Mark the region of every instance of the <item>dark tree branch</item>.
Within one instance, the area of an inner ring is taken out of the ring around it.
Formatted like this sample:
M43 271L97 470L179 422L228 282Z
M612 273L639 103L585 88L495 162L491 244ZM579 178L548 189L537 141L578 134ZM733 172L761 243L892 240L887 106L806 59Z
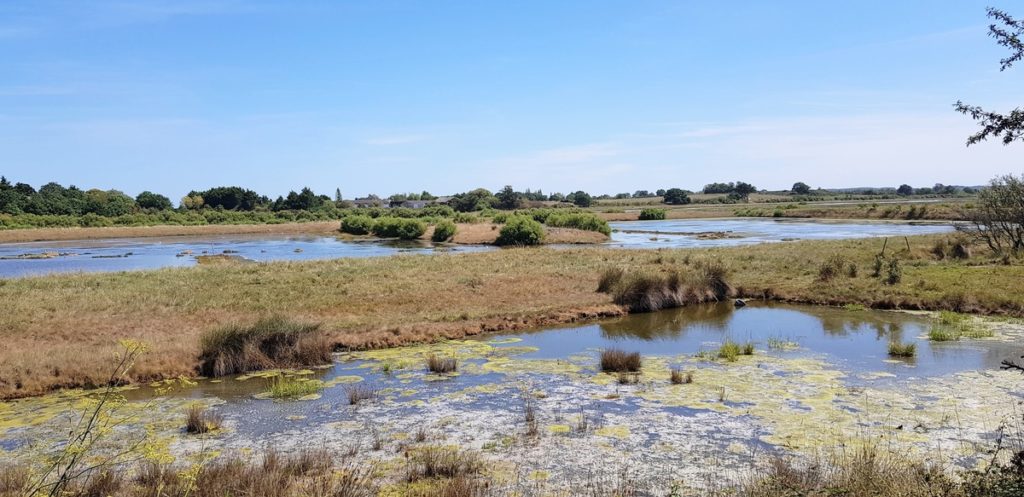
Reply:
M1024 365L1015 362L1010 360L1003 360L1001 364L1002 369L1012 370L1016 370L1024 373ZM1024 359L1024 355L1020 358Z
M1002 144L1007 145L1018 140L1024 141L1024 109L1016 108L1008 114L1001 114L984 110L980 107L966 104L959 100L954 106L956 111L968 116L977 122L982 129L968 138L967 145L971 146L992 137L1001 138ZM1007 48L1012 52L1009 56L1000 60L1001 71L1011 67L1015 63L1024 59L1024 20L1017 20L1005 12L994 8L987 8L988 17L997 21L989 26L989 35L995 39L998 44Z
M1000 60L1001 71L1011 67L1014 63L1024 59L1024 42L1021 41L1024 36L1024 20L1016 20L1007 13L997 9L989 7L988 9L988 17L995 19L1003 23L1006 26L1001 26L994 24L989 26L990 36L994 37L998 44L1008 48L1011 52L1010 56Z

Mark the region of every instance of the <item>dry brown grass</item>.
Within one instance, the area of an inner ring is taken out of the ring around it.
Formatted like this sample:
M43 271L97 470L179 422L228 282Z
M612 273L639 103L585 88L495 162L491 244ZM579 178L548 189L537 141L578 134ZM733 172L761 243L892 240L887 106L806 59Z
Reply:
M426 365L429 372L441 374L448 373L454 373L457 369L457 359L454 357L445 357L434 354L430 354L426 359Z
M642 359L640 353L636 352L628 352L618 349L613 348L601 351L600 356L600 366L602 371L607 372L636 372L640 371L642 364Z
M60 228L40 228L32 229L0 230L0 243L99 239L120 238L195 236L238 234L299 234L338 233L338 221L318 221L316 222L274 224L177 226L172 225L132 227Z
M215 413L211 412L203 406L198 404L193 404L186 412L185 432L192 434L202 434L218 430L220 429L223 423L223 417Z
M331 363L333 346L320 329L320 324L297 322L281 316L274 316L258 320L250 325L231 324L207 331L200 337L200 370L204 375L219 376L266 369L310 366Z
M1014 259L1006 266L975 245L972 260L936 260L931 251L938 236L910 237L911 250L890 241L887 254L902 258L904 271L902 284L890 285L869 276L848 279L841 285L825 285L818 281L818 265L832 254L839 254L862 267L870 267L883 242L878 239L794 242L732 248L649 252L599 248L506 250L468 254L424 255L185 268L123 273L60 275L0 281L0 397L33 395L58 387L95 386L106 377L106 362L118 339L133 338L149 343L151 350L133 371L136 381L195 374L200 364L200 336L209 330L235 322L250 323L254 316L285 313L294 320L319 322L332 345L355 348L382 347L620 315L625 311L606 294L594 292L603 271L610 266L652 272L693 268L687 261L721 259L732 271L729 281L742 297L830 305L856 304L879 308L936 309L1024 316L1024 295L1019 290L1024 274L1024 265Z

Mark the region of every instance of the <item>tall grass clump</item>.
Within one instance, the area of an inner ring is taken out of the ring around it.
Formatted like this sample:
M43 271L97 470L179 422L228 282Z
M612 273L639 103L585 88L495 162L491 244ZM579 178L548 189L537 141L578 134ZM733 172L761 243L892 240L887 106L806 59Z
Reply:
M904 343L897 341L890 341L888 345L888 355L893 357L908 358L913 358L916 354L916 344L908 342Z
M200 340L200 368L203 375L210 376L220 376L266 369L298 367L324 364L332 362L332 344L321 331L319 324L298 322L279 316L261 319L249 326L234 324L217 328L205 333Z
M670 383L675 385L682 384L688 384L693 383L693 371L684 371L678 368L674 368L670 370Z
M363 215L351 215L342 219L340 226L340 230L345 233L356 235L365 235L371 233L374 225L374 221L371 217Z
M455 223L449 220L441 220L435 225L433 234L432 234L431 238L433 242L445 242L451 240L456 233L457 228Z
M480 475L484 468L484 461L477 453L450 447L430 446L411 448L408 454L408 464L406 476L407 481L412 482L428 479L447 479Z
M720 261L704 261L696 263L692 269L686 273L676 270L658 273L648 272L629 273L615 269L606 270L602 275L598 290L611 295L615 303L626 307L632 312L648 312L668 308L719 300L735 294L735 289L727 282L728 270Z
M457 369L457 359L454 357L445 357L435 354L431 354L426 359L426 365L429 372L438 374L451 373L455 372Z
M357 405L365 401L371 401L377 399L379 395L379 389L368 385L358 384L347 387L346 391L347 397L350 405Z
M296 398L319 393L324 387L324 383L318 380L313 380L302 378L280 376L275 378L271 382L269 392L270 397L276 399L285 399Z
M223 422L222 416L211 412L206 408L199 404L192 404L186 412L186 418L185 429L187 433L194 434L202 434L214 431L219 430Z
M666 217L666 210L657 208L645 208L641 210L639 216L639 220L664 220Z
M716 353L717 357L728 362L735 362L743 351L740 344L727 339L719 348Z
M614 372L618 373L631 372L639 372L642 365L642 359L639 352L628 352L614 348L602 350L600 356L600 367L603 372Z
M494 244L502 246L523 246L538 245L542 243L545 237L545 232L543 226L531 217L518 215L514 216L510 216L502 228Z
M818 280L824 282L831 281L836 278L843 275L856 275L856 265L854 265L845 257L841 255L832 255L819 266L818 276ZM855 268L851 271L849 268Z

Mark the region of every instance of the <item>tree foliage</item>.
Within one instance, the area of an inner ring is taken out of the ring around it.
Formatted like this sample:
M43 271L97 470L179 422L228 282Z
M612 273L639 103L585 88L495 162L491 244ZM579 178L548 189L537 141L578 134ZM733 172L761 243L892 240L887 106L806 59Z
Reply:
M791 190L793 194L805 195L809 194L811 190L810 186L803 182L795 182Z
M1010 252L1018 253L1024 250L1024 175L1017 177L1011 174L994 178L987 188L981 190L978 195L978 200L973 209L966 212L966 217L970 220L971 225L959 228L987 244L993 251L1001 253Z
M678 205L689 204L691 200L687 193L683 190L679 188L671 188L666 190L663 196L663 202L672 205Z
M1024 140L1024 109L1018 107L1005 114L985 110L979 106L970 105L958 100L954 105L956 111L969 116L979 124L983 129L967 138L968 146L984 141L991 137L1000 138L1004 146L1018 140ZM1024 20L1015 19L1005 12L994 8L988 8L988 17L997 21L989 26L989 35L995 39L998 44L1010 50L1010 55L1000 60L1000 68L1003 72L1024 58Z

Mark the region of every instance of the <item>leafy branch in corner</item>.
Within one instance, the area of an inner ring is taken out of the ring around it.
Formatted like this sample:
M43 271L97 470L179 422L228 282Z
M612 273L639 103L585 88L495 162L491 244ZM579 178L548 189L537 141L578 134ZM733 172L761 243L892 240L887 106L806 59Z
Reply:
M982 130L970 136L967 141L968 146L987 140L990 136L1001 137L1002 144L1006 145L1018 140L1024 141L1024 109L1017 108L1006 114L1002 114L985 110L981 107L966 104L960 100L953 105L956 111L969 116L981 126ZM988 8L988 17L997 21L989 26L989 35L995 39L998 44L1007 48L1012 52L1009 56L1000 60L1001 72L1024 59L1024 20L1017 20L1005 12L994 8Z

